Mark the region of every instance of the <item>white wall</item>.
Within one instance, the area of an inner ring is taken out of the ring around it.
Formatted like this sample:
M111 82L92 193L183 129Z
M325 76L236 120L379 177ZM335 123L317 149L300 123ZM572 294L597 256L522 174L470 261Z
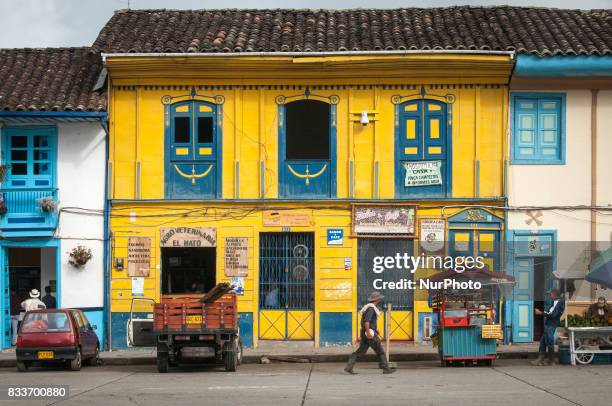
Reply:
M591 90L549 90L555 93L566 93L566 165L509 165L509 206L591 206ZM576 254L576 263L584 263L584 273L589 260L589 253L585 251L591 239L591 213L589 209L575 210L542 210L541 225L535 222L525 223L530 218L525 211L508 213L508 230L556 230L561 249L572 246ZM597 136L597 206L612 206L612 91L601 91L598 96L597 118L598 122ZM597 240L606 242L602 245L609 247L609 243L612 239L612 212L596 215ZM584 283L579 286L578 300L590 300L590 284ZM558 255L559 263L569 263L568 259ZM563 245L563 242L584 242L584 246L579 244ZM596 292L612 298L612 292ZM571 256L567 251L565 257Z
M77 207L99 212L88 215L62 212L56 235L62 238L60 251L61 277L61 306L66 307L102 307L104 302L103 294L104 290L103 235L104 184L105 174L105 134L100 125L92 123L58 124L58 145L57 184L59 191L59 208ZM78 269L69 264L69 250L78 245L84 245L92 250L93 258L82 269Z

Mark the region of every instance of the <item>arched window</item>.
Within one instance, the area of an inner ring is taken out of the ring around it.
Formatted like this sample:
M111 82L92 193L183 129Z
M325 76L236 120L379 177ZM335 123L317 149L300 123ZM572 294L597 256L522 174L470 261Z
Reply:
M279 197L304 197L327 198L335 196L335 127L336 105L322 101L311 99L303 99L283 104L279 106L280 119L279 124Z
M169 130L166 136L166 197L171 198L211 198L218 197L220 190L221 173L220 169L220 133L217 123L217 112L218 106L205 102L191 100L170 105L170 117Z

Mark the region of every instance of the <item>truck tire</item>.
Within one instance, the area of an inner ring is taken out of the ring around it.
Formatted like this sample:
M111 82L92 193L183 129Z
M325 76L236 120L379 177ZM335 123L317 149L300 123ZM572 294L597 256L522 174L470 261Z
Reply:
M73 371L80 371L82 364L82 360L81 349L77 347L76 355L74 359L70 360L70 369Z
M166 373L168 372L169 362L169 354L166 352L158 352L157 355L157 368L159 373Z
M225 342L224 346L223 355L225 370L228 372L236 372L238 365L238 355L237 344L235 340Z
M238 344L237 349L238 353L237 354L237 364L240 365L242 364L243 360L243 346L240 337L238 337L237 340Z

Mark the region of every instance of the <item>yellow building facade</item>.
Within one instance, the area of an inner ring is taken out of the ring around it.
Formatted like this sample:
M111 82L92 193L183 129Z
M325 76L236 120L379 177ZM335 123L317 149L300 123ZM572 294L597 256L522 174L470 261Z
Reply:
M108 70L110 132L109 177L111 249L111 347L125 347L131 308L137 317L145 317L132 299L159 299L162 294L207 290L212 284L228 280L239 287L240 330L244 346L257 346L259 340L310 340L317 346L355 342L359 329L358 310L382 280L419 279L429 270L372 272L373 258L403 252L417 256L430 248L440 254L481 253L492 269L500 267L504 214L508 81L513 62L510 54L422 54L339 56L304 56L105 55ZM383 290L393 309L387 326L381 319L381 329L390 333L393 340L427 341L434 323L427 295L403 289Z

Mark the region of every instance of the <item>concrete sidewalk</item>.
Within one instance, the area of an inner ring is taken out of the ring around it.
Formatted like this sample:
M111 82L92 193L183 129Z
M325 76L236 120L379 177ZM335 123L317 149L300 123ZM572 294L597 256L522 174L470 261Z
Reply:
M330 362L345 362L357 346L334 346L315 348L312 342L259 341L257 348L244 349L243 363L259 363L262 357L270 357L272 362L279 362L273 357L290 357L313 363ZM101 357L104 365L145 365L156 364L156 352L154 348L143 347L136 349L117 350L102 352ZM391 343L390 350L390 360L398 362L411 361L431 361L438 360L437 350L430 345L422 345L409 342ZM500 359L522 359L536 356L538 349L538 343L530 343L528 344L500 345L498 349L498 355ZM15 354L13 349L0 352L0 367L15 367ZM375 356L371 351L362 359L366 361L375 361Z

